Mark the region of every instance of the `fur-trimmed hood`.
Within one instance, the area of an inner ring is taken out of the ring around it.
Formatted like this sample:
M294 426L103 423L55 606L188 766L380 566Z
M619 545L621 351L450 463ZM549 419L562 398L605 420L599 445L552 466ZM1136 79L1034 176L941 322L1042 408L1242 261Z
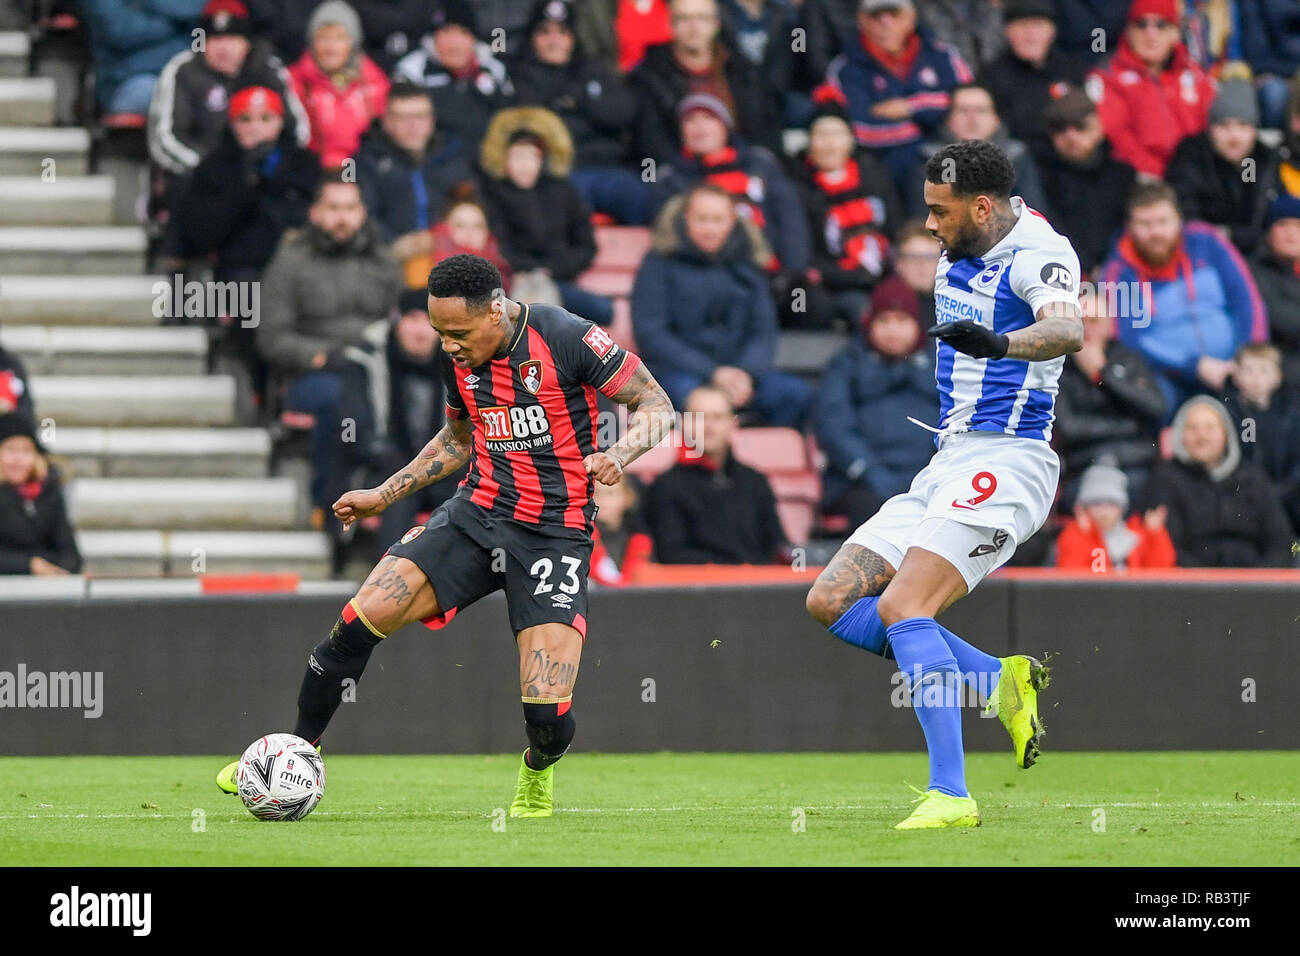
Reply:
M556 178L566 178L573 167L574 147L568 129L558 115L542 107L517 107L499 111L494 116L484 136L480 149L480 165L484 172L496 179L506 179L505 160L510 137L521 128L532 132L543 141L545 148L545 171Z
M691 242L685 231L684 211L688 193L675 197L666 204L655 220L652 235L652 251L664 257L681 256L720 263L747 262L764 272L772 256L772 251L761 230L750 218L738 213L737 224L719 252L712 256L706 255Z

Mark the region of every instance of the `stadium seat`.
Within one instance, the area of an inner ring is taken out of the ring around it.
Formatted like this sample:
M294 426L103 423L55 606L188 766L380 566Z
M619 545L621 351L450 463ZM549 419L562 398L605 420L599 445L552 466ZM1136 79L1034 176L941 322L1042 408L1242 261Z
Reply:
M102 116L99 121L100 126L109 130L132 129L144 129L147 124L147 117L141 114L131 113L109 113Z
M632 321L630 304L626 298L616 298L613 303L613 321L607 330L616 343L626 349L636 352L636 345Z
M648 484L676 463L678 454L678 445L671 439L651 449L628 465L627 471L644 483Z
M815 523L816 506L803 502L777 500L777 511L784 533L791 544L798 547L808 543Z
M1165 460L1169 460L1173 458L1173 436L1172 427L1167 426L1160 431L1158 438L1158 444L1160 457Z
M733 451L741 462L766 474L781 472L801 472L812 469L807 456L806 442L801 432L788 428L743 428L736 431L732 438Z
M609 297L623 297L630 296L635 282L635 272L615 269L591 268L578 278L578 285L588 292Z
M779 334L774 366L779 370L802 375L820 375L832 358L851 342L851 336L835 332L785 331Z
M647 227L624 226L607 226L596 229L595 234L597 250L592 269L624 271L634 273L639 269L641 261L652 245L651 231Z

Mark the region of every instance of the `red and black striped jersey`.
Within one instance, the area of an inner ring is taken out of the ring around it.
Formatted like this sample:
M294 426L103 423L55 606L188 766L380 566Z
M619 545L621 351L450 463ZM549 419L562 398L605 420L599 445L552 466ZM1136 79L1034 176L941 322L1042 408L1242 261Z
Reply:
M593 525L592 480L583 467L585 457L597 451L597 390L613 398L641 363L638 357L617 345L603 329L556 306L525 304L507 354L471 369L458 368L444 356L443 365L447 383L447 416L456 419L469 418L474 430L474 446L468 474L456 494L500 516L533 525L591 532Z

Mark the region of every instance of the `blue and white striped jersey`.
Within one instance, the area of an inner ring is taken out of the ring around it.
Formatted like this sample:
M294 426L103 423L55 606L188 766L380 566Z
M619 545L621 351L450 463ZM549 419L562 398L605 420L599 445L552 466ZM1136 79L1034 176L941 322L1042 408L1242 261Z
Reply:
M1013 229L983 257L967 257L950 264L946 252L938 262L935 291L936 322L942 323L966 320L976 322L998 333L1006 333L1032 325L1038 310L1055 300L1078 304L1080 272L1079 260L1069 241L1053 229L1044 216L1028 207L1020 197L1011 197L1011 208L1019 219ZM1050 441L1058 383L1064 356L1039 363L1013 358L987 359L970 357L940 339L937 344L936 379L940 395L940 435L969 431L991 431Z

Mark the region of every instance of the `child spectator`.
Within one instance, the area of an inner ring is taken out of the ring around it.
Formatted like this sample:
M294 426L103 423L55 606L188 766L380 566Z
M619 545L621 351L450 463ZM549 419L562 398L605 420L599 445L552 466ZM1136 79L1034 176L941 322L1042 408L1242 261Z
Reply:
M1084 472L1074 510L1074 517L1065 524L1057 538L1057 568L1090 569L1096 573L1133 568L1170 568L1176 565L1175 547L1165 526L1168 509L1159 505L1140 516L1134 513L1125 521L1124 516L1129 504L1127 476L1120 469L1106 464L1095 464Z
M649 560L653 548L650 536L641 530L637 507L639 496L639 485L632 476L624 476L614 486L596 482L593 487L593 500L597 508L596 525L593 534L593 550L590 562L590 577L605 586L623 586L634 581L637 573Z
M1300 534L1300 403L1282 390L1282 356L1277 347L1268 343L1251 343L1238 350L1225 403L1242 439L1242 459L1259 465L1270 478L1294 529Z
M473 196L473 188L463 187L456 192L442 220L432 228L431 254L410 259L405 264L406 287L416 290L426 289L429 271L438 263L454 255L473 254L489 259L501 273L504 291L509 295L512 285L512 275L510 265L501 253L498 241L490 230L485 210Z
M0 573L47 576L81 572L82 562L68 517L57 469L47 462L31 422L19 414L0 414Z
M288 70L296 91L307 111L313 129L309 148L319 156L324 166L339 166L350 160L354 162L362 135L374 119L384 113L389 87L389 79L363 51L360 19L353 8L342 0L327 0L312 12L307 31L308 48Z

